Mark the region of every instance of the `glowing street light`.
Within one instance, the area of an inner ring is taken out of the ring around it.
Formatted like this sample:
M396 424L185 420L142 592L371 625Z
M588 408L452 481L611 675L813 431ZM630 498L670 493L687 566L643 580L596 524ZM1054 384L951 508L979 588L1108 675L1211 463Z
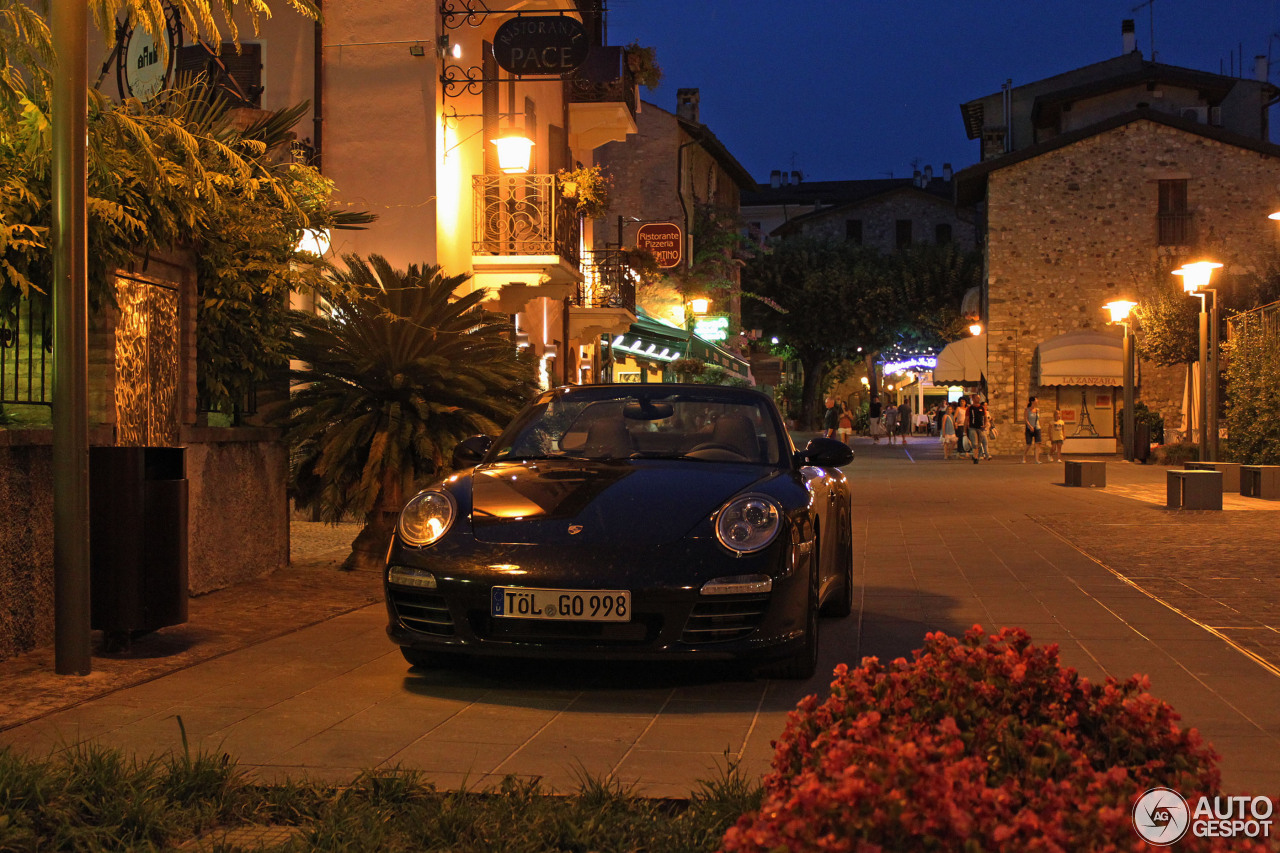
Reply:
M691 312L696 315L704 315L708 313L710 305L709 299L700 297L691 299L689 302Z
M1134 389L1135 372L1134 355L1134 340L1129 320L1130 314L1136 303L1128 300L1115 300L1102 306L1110 313L1109 325L1122 325L1124 329L1123 348L1123 392L1124 396L1123 421L1123 444L1125 461L1132 462L1135 458L1136 438L1135 434Z
M1223 264L1210 261L1191 262L1172 272L1182 277L1184 290L1202 301L1199 319L1199 359L1201 367L1201 392L1200 397L1202 409L1200 421L1201 456L1203 460L1216 461L1218 429L1217 418L1217 380L1218 302L1215 291L1210 285L1214 270L1223 268ZM1211 308L1207 296L1213 294Z
M977 336L982 334L983 330L981 323L972 323L968 328L972 336Z

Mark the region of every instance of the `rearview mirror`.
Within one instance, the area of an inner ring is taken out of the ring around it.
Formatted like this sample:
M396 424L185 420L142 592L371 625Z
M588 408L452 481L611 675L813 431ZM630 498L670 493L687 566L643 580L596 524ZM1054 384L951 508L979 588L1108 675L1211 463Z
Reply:
M842 467L851 463L854 458L854 452L852 448L840 441L824 437L815 437L809 441L805 448L797 454L800 464L824 467Z
M493 442L493 437L485 435L476 435L464 439L455 446L451 461L452 468L456 470L476 466L490 448Z

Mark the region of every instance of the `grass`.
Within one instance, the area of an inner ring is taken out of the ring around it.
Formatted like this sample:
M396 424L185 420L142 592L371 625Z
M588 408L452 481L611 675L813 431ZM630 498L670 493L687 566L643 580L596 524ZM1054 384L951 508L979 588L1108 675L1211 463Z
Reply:
M228 755L182 753L145 759L130 758L118 750L84 744L48 760L25 758L8 749L0 750L0 851L158 851L179 848L226 853L243 850L301 853L312 851L427 851L517 853L612 851L714 851L736 817L760 804L760 784L744 778L731 762L717 779L703 782L688 800L654 800L637 797L617 782L581 775L578 792L565 796L546 793L537 783L508 777L497 788L484 791L438 791L413 770L367 771L343 787L291 781L267 785L251 782ZM258 834L270 840L243 844L231 830L242 827L293 827L292 833Z

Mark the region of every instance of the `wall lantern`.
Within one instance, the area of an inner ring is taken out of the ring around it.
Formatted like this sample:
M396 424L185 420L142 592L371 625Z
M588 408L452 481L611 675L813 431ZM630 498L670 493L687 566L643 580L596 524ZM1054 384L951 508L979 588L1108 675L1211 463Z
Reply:
M511 129L506 135L492 140L497 149L499 168L504 174L521 174L529 172L532 150L535 142L517 131Z
M294 251L304 252L318 256L324 256L328 251L331 244L331 231L326 228L307 228L302 231Z
M1125 300L1117 300L1108 303L1103 306L1110 314L1109 324L1121 324L1127 321L1132 309L1137 303Z
M689 303L691 312L696 315L703 315L708 313L710 304L708 298L693 298Z
M1172 274L1182 276L1184 289L1187 293L1193 293L1209 285L1213 270L1222 268L1224 264L1208 261L1184 264L1180 269L1174 270Z
M973 323L968 328L972 336L977 336L982 334L983 328L980 323Z

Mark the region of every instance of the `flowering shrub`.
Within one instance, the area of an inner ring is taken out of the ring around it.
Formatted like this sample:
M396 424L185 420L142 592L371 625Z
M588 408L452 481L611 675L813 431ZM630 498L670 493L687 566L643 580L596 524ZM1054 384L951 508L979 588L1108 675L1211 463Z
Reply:
M792 712L777 748L760 810L743 816L723 839L724 853L788 851L848 851L854 853L907 850L1058 851L1148 850L1131 825L1131 807L1146 789L1162 784L1188 795L1216 794L1221 783L1215 756L1193 729L1180 729L1173 708L1148 694L1146 677L1095 684L1059 664L1056 645L1035 647L1024 630L1007 628L990 638L976 625L960 639L934 632L910 662L900 657L887 666L870 657L854 670L839 666L826 701L810 695ZM1187 834L1178 849L1213 851L1265 851L1266 846L1243 839L1199 839Z

